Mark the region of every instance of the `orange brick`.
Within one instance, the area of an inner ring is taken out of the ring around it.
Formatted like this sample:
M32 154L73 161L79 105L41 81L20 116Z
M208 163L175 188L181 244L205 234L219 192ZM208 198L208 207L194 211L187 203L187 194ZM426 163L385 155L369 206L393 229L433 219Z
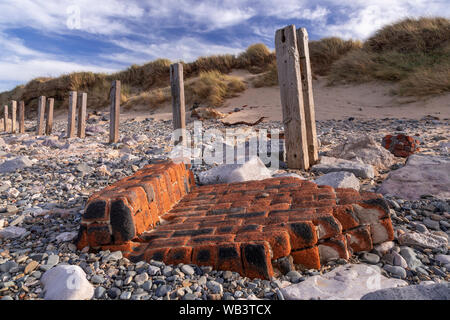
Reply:
M301 265L306 268L309 269L320 269L321 265L320 262L319 251L317 246L313 246L315 247L303 249L291 252L291 255L295 264Z

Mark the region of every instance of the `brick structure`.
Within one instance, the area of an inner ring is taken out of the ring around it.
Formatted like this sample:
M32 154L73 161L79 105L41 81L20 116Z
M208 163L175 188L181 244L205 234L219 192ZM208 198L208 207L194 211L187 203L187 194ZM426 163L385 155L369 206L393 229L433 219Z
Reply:
M397 136L388 135L383 138L382 143L383 147L389 150L393 154L397 157L403 157L405 158L414 153L419 151L419 146L420 142L412 137L402 134L395 135Z
M381 195L370 193L360 193L352 189L334 189L329 186L318 186L312 182L290 177L277 178L241 183L201 186L195 186L192 172L184 165L165 162L147 166L136 173L91 196L82 219L78 244L79 249L89 246L94 249L121 250L131 260L161 260L168 264L189 263L212 266L217 269L235 271L248 277L269 278L274 274L271 261L291 255L295 264L300 264L307 268L320 268L322 263L338 258L348 259L353 252L372 250L374 244L394 239L388 205Z

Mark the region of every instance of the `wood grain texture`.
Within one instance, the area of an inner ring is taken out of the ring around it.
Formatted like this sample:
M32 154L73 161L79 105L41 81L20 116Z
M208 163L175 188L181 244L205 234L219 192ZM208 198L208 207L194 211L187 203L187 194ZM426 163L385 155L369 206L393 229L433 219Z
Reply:
M121 86L121 82L115 79L112 83L110 94L110 136L109 143L117 143L119 140L119 134L120 112Z
M17 130L16 126L17 120L17 101L13 101L15 100L11 101L11 133L15 134Z
M4 131L7 132L8 128L8 107L6 104L4 107Z
M41 136L45 134L45 114L46 102L46 98L45 96L41 96L38 101L38 106L37 125L37 135Z
M77 136L80 138L85 138L86 121L87 99L87 93L82 92L84 93L79 93L78 98L78 119Z
M185 131L186 127L185 120L185 101L184 88L183 69L183 65L180 63L175 63L170 66L170 77L172 100L173 124L174 130L182 129L179 138L176 142L175 140L175 145L181 143L186 144L186 138Z
M19 102L18 116L19 120L18 119L19 125L19 133L21 134L25 133L25 105L23 100Z
M285 133L286 151L286 156L288 167L294 169L300 169L307 170L309 167L309 163L307 139L303 98L301 84L300 65L295 26L291 25L277 31L275 37L276 54L281 100L283 115L283 121Z
M71 91L69 95L69 100L68 119L67 138L71 138L75 137L76 114L77 102L77 92L75 91Z
M302 79L303 97L304 107L307 138L309 162L310 166L314 165L318 160L318 148L316 128L315 111L312 83L312 75L309 50L309 37L306 28L299 28L297 31L297 39L300 61L301 81Z
M54 98L49 98L47 102L46 122L46 135L51 135L53 126L53 122Z

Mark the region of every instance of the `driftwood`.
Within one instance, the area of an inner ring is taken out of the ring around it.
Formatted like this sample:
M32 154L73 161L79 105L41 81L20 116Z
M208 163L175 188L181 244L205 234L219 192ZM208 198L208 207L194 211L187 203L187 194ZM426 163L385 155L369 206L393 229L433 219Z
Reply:
M233 123L229 123L222 121L222 122L225 126L229 126L240 125L254 126L260 123L265 119L268 117L261 117L261 118L257 120L258 121L252 123L244 121L240 121Z

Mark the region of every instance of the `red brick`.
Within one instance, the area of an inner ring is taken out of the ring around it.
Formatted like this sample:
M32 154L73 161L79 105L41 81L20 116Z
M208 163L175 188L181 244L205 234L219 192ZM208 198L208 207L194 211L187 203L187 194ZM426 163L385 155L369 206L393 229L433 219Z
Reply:
M373 248L373 244L370 230L370 226L362 226L355 229L346 232L347 240L347 245L351 249L353 253L364 251L371 251Z
M321 266L320 262L319 251L317 246L313 246L315 247L303 249L291 252L291 255L295 264L301 265L305 268L310 269L320 269Z

